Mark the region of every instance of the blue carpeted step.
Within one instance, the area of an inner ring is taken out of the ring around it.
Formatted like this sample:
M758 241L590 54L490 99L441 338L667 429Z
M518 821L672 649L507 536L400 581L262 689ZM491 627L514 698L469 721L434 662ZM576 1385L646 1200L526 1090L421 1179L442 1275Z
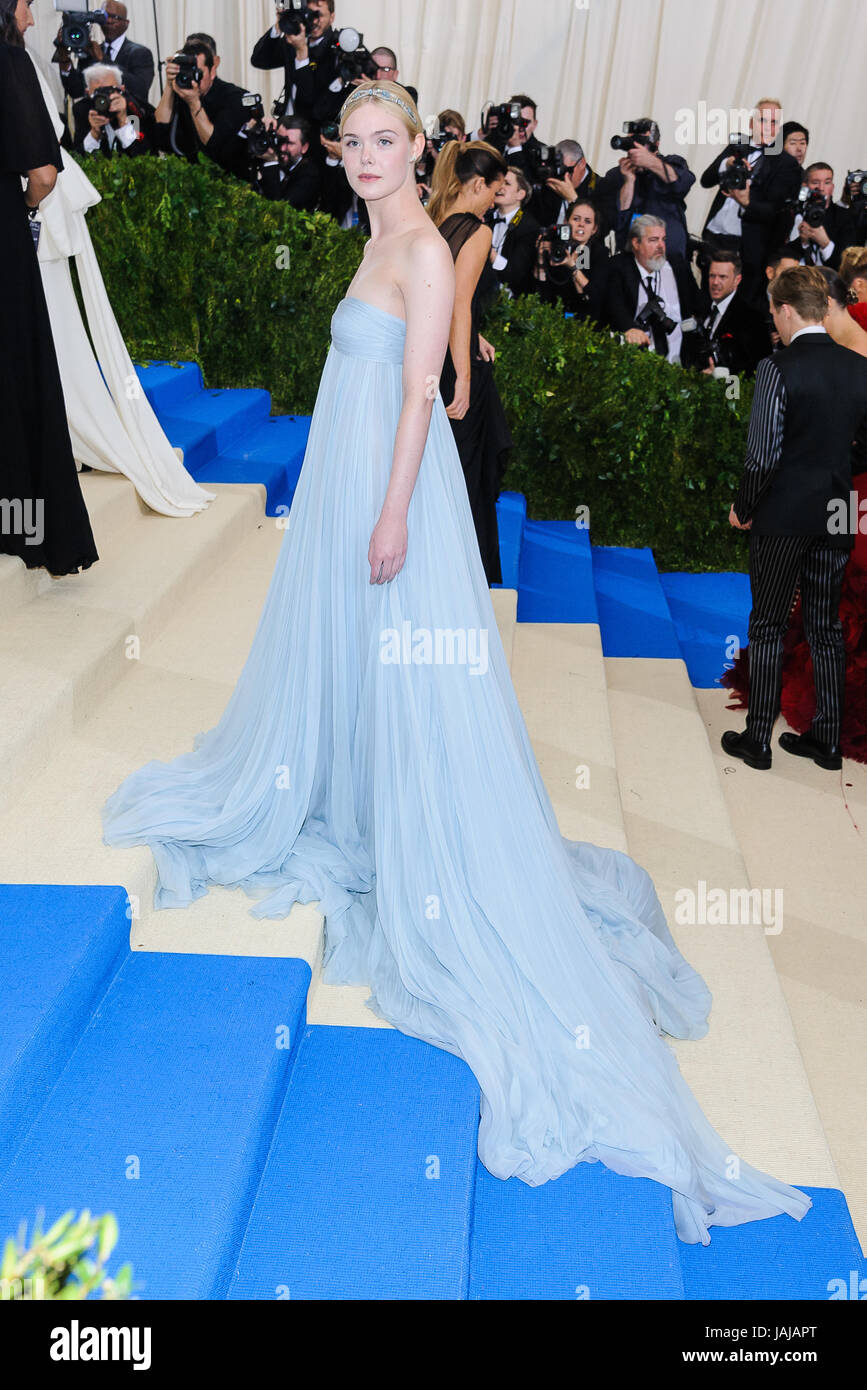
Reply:
M120 887L79 887L28 885L0 885L0 922L2 926L2 950L0 954L0 998L2 1002L2 1027L0 1031L0 1176L5 1171L86 1028L92 1012L130 949L126 891Z
M455 1056L393 1030L315 1026L304 1037L228 1295L232 1299L466 1299L469 1228L477 1147L480 1092L470 1069Z
M603 651L606 657L681 658L681 653L675 629L651 550L646 548L594 547L592 551L593 574Z
M570 521L527 521L524 525L520 557L517 620L523 622L597 623L598 619L594 592L589 531Z
M182 449L184 466L193 477L197 478L200 471L208 466L215 458L218 452L216 431L213 424L180 416L161 414L158 420L171 445Z
M680 1245L680 1259L687 1299L734 1300L785 1299L797 1300L864 1299L867 1295L867 1263L863 1258L844 1195L839 1190L802 1187L815 1203L800 1222L783 1215L730 1228L712 1227L709 1247Z
M746 645L751 602L749 575L737 572L698 574L674 572L659 575L693 687L714 688L725 669L730 667L738 650Z
M518 589L519 577L519 564L523 530L526 520L526 497L520 493L505 491L500 493L496 504L499 548L502 577L502 584L491 586Z
M160 417L165 414L181 413L178 409L180 402L192 398L204 389L201 371L197 363L186 362L177 364L156 361L145 366L137 366L136 371L147 398L156 414Z
M252 482L263 483L267 490L266 513L271 516L284 515L280 508L290 509L306 451L312 417L300 416L272 416L223 452L198 475L202 484Z
M29 1233L39 1208L44 1210L46 1227L68 1209L114 1212L119 1223L118 1265L131 1260L143 1299L204 1299L224 1297L305 1020L310 968L301 960L139 952L128 955L0 1185L0 1243L26 1219Z
M216 440L216 452L221 454L242 443L250 433L266 423L270 412L270 396L267 391L254 389L233 389L229 390L206 390L183 402L170 413L175 416L213 429Z
M470 1300L679 1300L684 1294L670 1190L652 1181L621 1176L598 1164L580 1163L556 1179L534 1188L515 1178L503 1181L493 1176L478 1162L471 1244Z

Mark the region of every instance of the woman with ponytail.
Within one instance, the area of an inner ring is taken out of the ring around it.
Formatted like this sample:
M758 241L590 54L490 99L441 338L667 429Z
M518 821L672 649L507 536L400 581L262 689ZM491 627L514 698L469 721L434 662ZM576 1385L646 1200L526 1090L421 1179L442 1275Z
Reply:
M0 460L0 498L4 503L0 533L0 553L19 556L28 568L45 567L56 576L88 568L98 557L75 466L53 340L34 242L40 233L39 204L53 189L63 162L33 65L23 43L23 32L33 24L29 0L0 0L0 239L4 256L4 299L0 325Z
M455 265L456 291L450 334L440 384L465 476L481 556L489 584L501 583L496 501L513 442L493 376L494 347L479 334L479 319L485 307L498 294L499 282L490 262L492 230L483 220L505 178L508 167L500 154L487 142L447 142L435 165L428 213L449 245Z

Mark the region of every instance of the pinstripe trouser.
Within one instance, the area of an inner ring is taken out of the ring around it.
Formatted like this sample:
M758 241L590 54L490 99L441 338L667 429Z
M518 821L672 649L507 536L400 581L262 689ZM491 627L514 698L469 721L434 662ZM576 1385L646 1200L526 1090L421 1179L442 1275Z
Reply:
M749 651L749 708L746 723L749 734L760 743L768 744L780 708L784 639L793 602L799 583L805 634L811 651L816 697L816 711L810 731L816 739L838 745L843 708L845 673L845 649L839 610L842 579L851 551L826 545L821 536L756 534L750 533L750 573L752 604L748 633Z

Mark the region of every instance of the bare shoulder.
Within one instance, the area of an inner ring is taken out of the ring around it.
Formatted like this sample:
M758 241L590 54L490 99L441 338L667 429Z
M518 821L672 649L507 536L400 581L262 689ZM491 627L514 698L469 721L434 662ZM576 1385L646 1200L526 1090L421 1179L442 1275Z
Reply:
M454 264L449 245L432 222L430 226L415 227L404 235L400 259L400 275L401 289L405 291L406 286L423 281L435 289L441 288L444 294L454 286Z

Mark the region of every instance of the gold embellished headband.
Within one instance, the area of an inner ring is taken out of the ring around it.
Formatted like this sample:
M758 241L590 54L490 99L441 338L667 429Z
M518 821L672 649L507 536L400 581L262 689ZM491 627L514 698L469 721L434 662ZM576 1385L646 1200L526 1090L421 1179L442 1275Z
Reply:
M354 103L367 97L385 100L398 104L407 114L415 125L419 121L408 103L396 95L381 87L372 87L361 90L357 90L348 97L344 103L341 114Z

